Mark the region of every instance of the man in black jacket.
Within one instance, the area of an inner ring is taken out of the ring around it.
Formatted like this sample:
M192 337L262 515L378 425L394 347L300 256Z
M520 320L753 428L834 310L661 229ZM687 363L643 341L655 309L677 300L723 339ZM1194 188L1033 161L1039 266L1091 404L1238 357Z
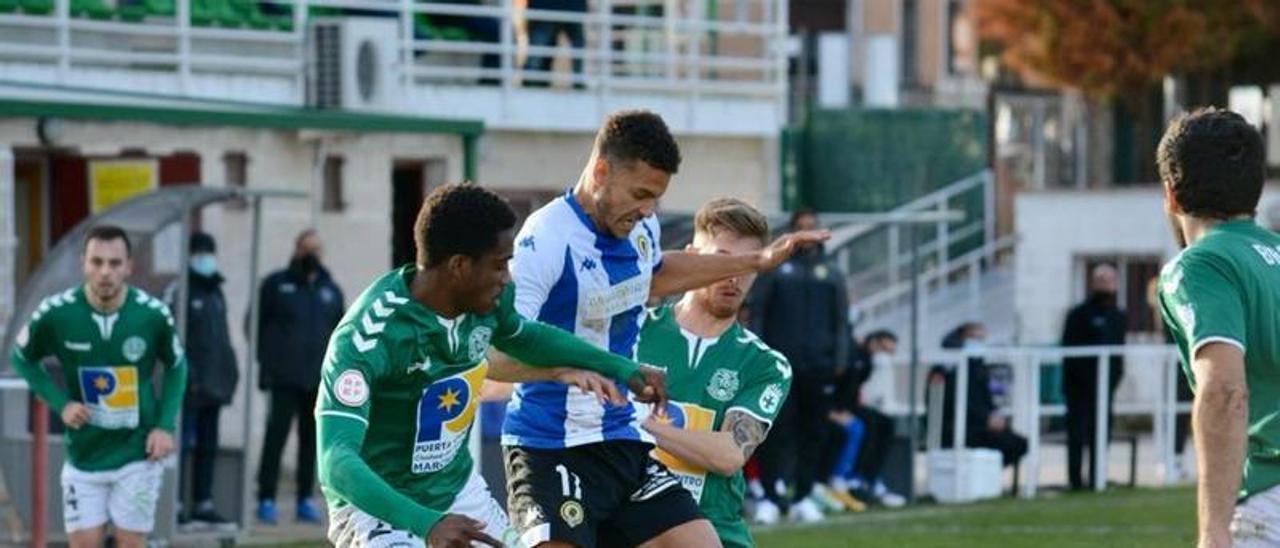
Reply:
M751 316L755 323L756 331L767 344L787 357L792 366L793 378L791 392L777 418L771 435L759 449L761 477L768 499L757 507L756 521L767 523L775 521L780 513L790 510L792 519L805 522L817 521L823 516L817 505L808 498L816 479L824 473L817 465L823 458L836 367L846 363L849 341L847 293L844 275L826 257L819 243L798 252L773 272L758 280L753 300ZM812 211L800 210L793 215L790 225L792 231L815 230L819 228L817 216ZM794 489L790 497L775 488L779 482Z
M1068 457L1068 477L1071 490L1082 490L1093 484L1095 442L1097 418L1097 357L1064 358L1062 388L1066 403L1066 414ZM1117 306L1117 270L1109 264L1100 264L1092 269L1090 276L1090 293L1088 299L1070 311L1064 324L1062 346L1124 345L1127 320L1126 313ZM1124 373L1123 356L1113 355L1109 361L1109 403L1113 403L1115 391ZM1089 478L1085 479L1082 474L1083 454L1086 446L1089 450ZM1112 405L1107 408L1108 430L1112 421Z
M343 294L320 262L322 246L317 233L309 228L297 237L293 256L289 266L268 276L261 285L258 332L259 388L270 391L269 413L258 474L258 521L274 525L277 520L275 501L281 455L294 417L298 416L297 521L319 523L320 515L311 498L315 475L315 427L311 419L320 380L320 372L329 337L345 311Z
M221 287L224 280L217 267L215 240L206 233L196 232L191 235L189 245L190 257L186 300L185 337L189 374L183 412L181 485L183 493L181 500L191 500L190 512L180 517L181 522L221 528L230 524L215 511L212 495L213 479L219 436L219 417L222 407L231 403L238 383L239 375L236 357L229 337L226 303ZM165 297L172 307L176 298L177 284L173 284Z

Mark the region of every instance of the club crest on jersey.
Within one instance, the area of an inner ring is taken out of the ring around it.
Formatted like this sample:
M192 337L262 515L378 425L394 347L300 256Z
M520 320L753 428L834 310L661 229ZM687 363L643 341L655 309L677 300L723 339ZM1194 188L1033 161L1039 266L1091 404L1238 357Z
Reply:
M483 359L491 341L492 331L489 327L480 326L473 329L469 337L468 344L468 357L473 362L477 362Z
M437 381L429 385L423 390L417 408L415 441L411 465L412 474L422 474L440 471L452 462L458 451L465 448L467 437L473 422L479 398L479 393L487 371L487 364L483 362L471 369Z
M666 416L657 418L660 421L685 430L709 432L713 429L716 412L698 405L674 401L669 401L666 408ZM686 463L662 449L656 448L651 452L654 458L668 467L679 479L681 483L693 496L695 501L699 501L705 484L705 470Z
M113 429L122 429L137 428L139 423L139 406L138 369L133 366L102 366L98 367L81 367L78 372L84 403L90 412L89 423L100 428Z
M758 401L758 404L761 410L771 414L776 412L784 395L781 385L776 383L768 386L762 393Z
M639 257L647 261L651 260L652 246L646 234L641 234L636 237L635 246Z
M718 401L727 402L731 400L736 394L739 388L739 381L737 371L722 368L715 371L707 385L707 392L710 396Z
M137 336L131 336L125 340L122 346L122 353L126 360L133 362L139 361L145 353L147 346L145 340Z

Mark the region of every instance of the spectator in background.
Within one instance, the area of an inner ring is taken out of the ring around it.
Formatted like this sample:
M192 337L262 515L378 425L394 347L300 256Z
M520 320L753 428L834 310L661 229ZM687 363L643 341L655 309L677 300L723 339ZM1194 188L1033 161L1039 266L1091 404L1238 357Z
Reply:
M757 284L750 316L765 343L782 353L791 362L793 375L791 392L777 418L772 433L758 452L761 477L768 498L756 506L756 522L774 523L782 512L788 512L796 521L813 522L823 518L818 505L808 498L816 479L827 471L819 470L818 462L822 462L836 368L846 363L849 341L847 293L844 276L826 257L821 244L814 244L798 251L775 271L762 277ZM820 226L816 214L807 210L799 210L791 217L791 231L817 230Z
M321 263L322 245L317 233L309 228L298 235L289 267L269 275L261 285L258 332L259 388L270 391L269 411L258 473L258 520L269 525L277 522L276 497L281 455L294 419L298 416L297 517L298 522L319 523L320 515L311 497L315 476L315 423L311 419L320 380L320 372L329 337L345 311L343 294Z
M582 22L572 22L550 21L526 17L526 24L529 47L554 48L561 33L565 34L572 48L578 51L586 45ZM552 55L529 53L524 67L524 71L543 71L544 74L533 75L525 74L524 85L530 87L547 87L550 83L550 75L544 73L551 70ZM585 16L587 9L587 0L526 0L528 10L539 10L573 12ZM582 74L582 57L574 55L572 59L572 74L576 77ZM579 89L584 86L575 80L574 87Z
M232 525L215 511L212 494L215 465L219 439L219 418L222 407L231 403L239 380L237 361L229 336L226 303L221 287L224 279L218 270L215 239L204 232L195 232L190 236L189 247L190 259L187 284L185 332L188 366L188 381L182 417L181 474L182 502L191 501L190 511L179 517L179 523L221 529ZM174 282L166 293L166 301L175 309L178 284Z
M1071 490L1082 490L1093 484L1096 424L1097 392L1097 358L1090 357L1064 358L1062 388L1066 403L1067 451L1068 480ZM1110 264L1098 264L1090 272L1089 295L1086 301L1070 310L1064 323L1062 346L1124 345L1125 341L1126 315L1117 305L1117 270ZM1110 360L1109 380L1110 404L1114 403L1114 393L1124 373L1123 356L1113 355ZM1083 453L1087 446L1090 454L1088 479L1083 476ZM1107 410L1108 431L1113 417L1111 404Z
M967 405L965 411L965 447L993 449L1001 453L1003 466L1015 465L1026 453L1029 447L1026 438L1012 431L1007 417L1000 413L996 406L987 365L981 356L973 356L968 359ZM942 341L942 348L950 350L961 350L977 353L985 349L985 326L976 322L967 322L952 330ZM935 367L931 375L944 374L946 378L946 390L944 398L943 447L954 447L955 372Z
M832 462L822 468L831 472L829 485L833 490L847 492L862 500L878 502L887 507L896 508L905 504L905 498L888 490L880 475L890 450L894 434L894 424L891 418L880 411L890 397L891 377L887 369L892 367L892 357L897 347L897 336L889 331L881 330L868 334L862 345L852 346L849 351L849 365L841 369L835 381L836 390L829 418L831 422L829 448L826 455Z

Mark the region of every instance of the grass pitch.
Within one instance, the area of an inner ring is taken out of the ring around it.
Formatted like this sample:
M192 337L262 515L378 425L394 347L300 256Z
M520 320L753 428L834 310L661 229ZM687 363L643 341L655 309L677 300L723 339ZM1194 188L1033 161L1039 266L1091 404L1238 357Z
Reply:
M880 547L893 548L977 546L1022 547L1161 547L1194 545L1195 533L1194 489L1185 487L1169 489L1116 489L1100 494L1091 493L1044 495L1035 500L1005 499L961 506L926 505L897 510L874 510L866 513L833 517L826 522L813 526L784 525L752 531L760 548L789 548Z

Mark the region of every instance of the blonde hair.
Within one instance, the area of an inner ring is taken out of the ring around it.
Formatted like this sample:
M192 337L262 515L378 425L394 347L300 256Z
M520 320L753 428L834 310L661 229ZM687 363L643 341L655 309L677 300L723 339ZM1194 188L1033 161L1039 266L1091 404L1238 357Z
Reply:
M769 241L769 228L767 219L764 214L744 201L734 198L717 198L703 205L697 212L694 220L695 236L701 234L712 237L722 230L727 230L739 236L757 238L763 245Z

